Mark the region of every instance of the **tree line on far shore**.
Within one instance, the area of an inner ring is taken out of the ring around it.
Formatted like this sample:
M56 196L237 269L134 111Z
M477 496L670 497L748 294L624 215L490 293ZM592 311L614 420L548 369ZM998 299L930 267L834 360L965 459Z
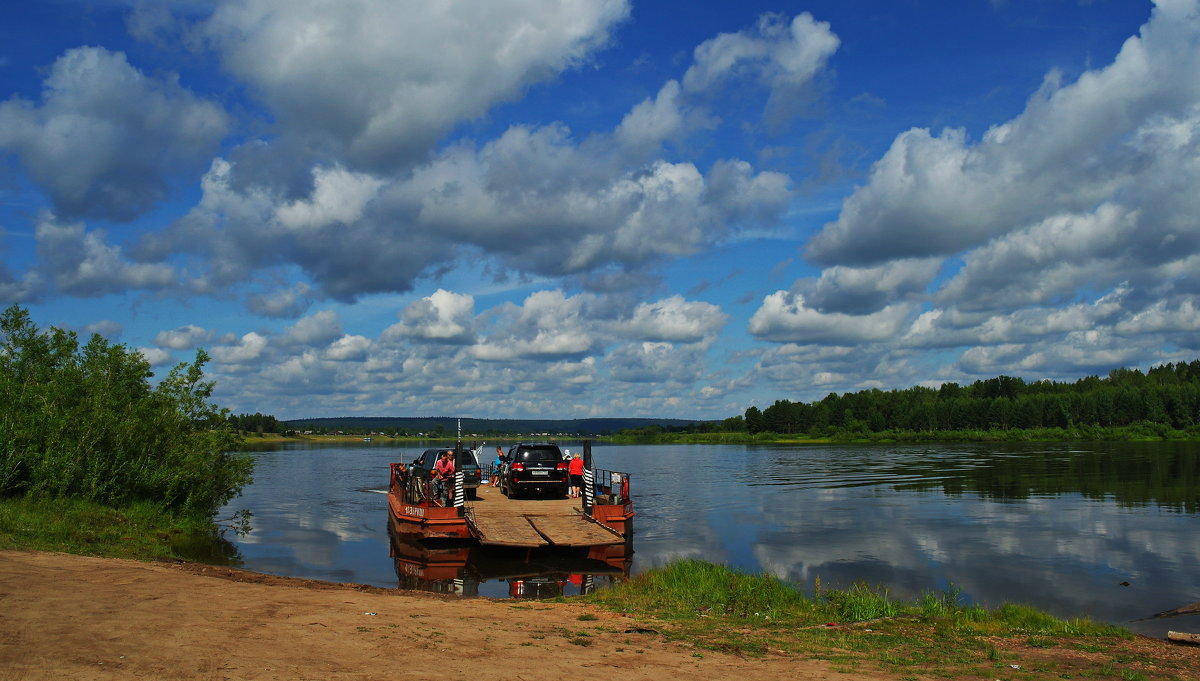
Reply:
M1200 359L1189 363L1168 363L1146 371L1124 368L1114 370L1105 378L1090 376L1072 382L1030 381L1003 375L965 385L951 382L935 388L920 386L888 391L874 389L842 394L832 393L820 400L806 403L780 399L764 409L751 405L743 415L672 430L658 429L658 434L741 433L759 438L772 435L812 438L936 439L943 434L972 438L1017 437L1036 430L1055 438L1156 438L1181 433L1190 437L1200 437ZM625 432L627 439L653 439L654 433Z
M922 386L886 391L875 389L843 394L831 393L821 400L806 403L780 399L764 409L750 406L744 414L720 420L681 422L660 421L622 428L608 440L645 442L672 440L677 436L728 434L735 438L887 439L1154 439L1170 437L1200 437L1200 359L1187 363L1169 363L1143 371L1126 368L1114 369L1107 377L1089 376L1072 382L1030 381L1003 375L962 385L950 381L935 388ZM256 414L229 417L235 428L247 432L283 432L298 422L279 422L274 417ZM352 425L392 423L395 419L326 419L352 432L367 431ZM331 426L319 419L304 425L326 432Z
M272 415L265 415L257 412L253 414L241 414L228 416L228 420L231 427L238 431L249 433L285 433L288 429Z
M1089 376L1070 383L1044 380L1028 383L1019 377L999 376L965 385L946 383L937 388L917 386L901 390L883 391L875 389L840 395L832 394L814 403L778 401L760 412L755 406L747 409L743 417L747 432L808 433L828 433L832 431L869 432L896 430L919 432L1056 428L1069 428L1077 426L1124 427L1147 423L1185 430L1200 423L1200 359L1189 363L1167 363L1144 372L1126 368L1115 369L1105 378Z

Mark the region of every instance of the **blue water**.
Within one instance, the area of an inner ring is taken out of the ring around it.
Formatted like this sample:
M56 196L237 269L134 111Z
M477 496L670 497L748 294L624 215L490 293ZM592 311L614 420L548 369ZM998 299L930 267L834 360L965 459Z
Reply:
M928 590L960 589L964 600L991 605L1020 601L1063 617L1085 616L1161 637L1169 629L1197 631L1200 617L1133 621L1200 600L1200 542L1195 541L1200 502L1200 445L1172 443L1090 444L1065 445L775 446L594 446L596 466L630 473L637 514L631 574L683 557L719 562L750 571L765 571L810 587L817 577L826 588L862 581L887 587L893 596L907 599ZM425 445L397 447L379 442L336 446L294 446L256 453L255 481L226 510L250 509L254 529L246 536L231 535L248 569L275 574L387 586L414 586L390 556L385 495L364 491L384 488L389 462L414 459ZM458 580L439 582L438 590L498 597L514 594L513 580L489 579L486 569L469 570ZM584 568L563 567L550 593L577 593L581 587L565 575Z

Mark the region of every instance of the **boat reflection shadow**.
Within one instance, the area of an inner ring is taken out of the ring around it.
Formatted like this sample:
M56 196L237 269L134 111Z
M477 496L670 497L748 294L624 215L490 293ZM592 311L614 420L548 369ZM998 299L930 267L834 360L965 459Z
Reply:
M442 540L426 542L390 532L390 550L400 588L469 597L477 596L506 597L517 599L536 599L585 594L615 584L628 577L632 558L631 543L612 546L587 547L576 550L484 547L470 540Z

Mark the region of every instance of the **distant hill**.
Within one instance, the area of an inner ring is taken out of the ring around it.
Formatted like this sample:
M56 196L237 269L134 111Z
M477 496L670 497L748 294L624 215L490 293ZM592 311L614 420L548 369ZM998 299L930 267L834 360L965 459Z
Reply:
M624 429L658 426L675 428L700 422L695 420L639 418L610 418L543 420L461 418L462 434L498 435L564 434L569 435L608 435ZM459 419L455 417L329 417L288 420L283 422L291 430L341 430L345 432L384 432L427 433L436 432L440 426L443 435L453 436L457 431Z

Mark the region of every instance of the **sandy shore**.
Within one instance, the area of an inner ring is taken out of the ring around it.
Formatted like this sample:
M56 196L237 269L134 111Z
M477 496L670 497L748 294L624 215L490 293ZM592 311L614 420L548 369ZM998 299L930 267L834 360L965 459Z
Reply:
M291 579L195 564L148 563L50 553L0 551L0 681L81 679L280 680L315 679L512 680L535 681L586 678L614 681L680 678L715 679L880 681L897 677L836 672L828 663L787 657L741 658L668 643L643 623L583 605L530 603L481 599L460 600L419 593Z

